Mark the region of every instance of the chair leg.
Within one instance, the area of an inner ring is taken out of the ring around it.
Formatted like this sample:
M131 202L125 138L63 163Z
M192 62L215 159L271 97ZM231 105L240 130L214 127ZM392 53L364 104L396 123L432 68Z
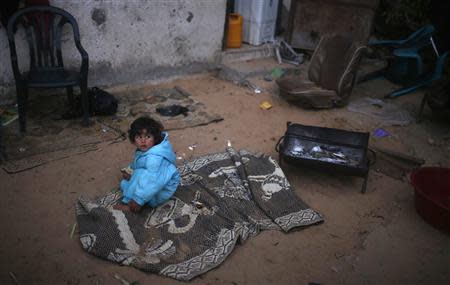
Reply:
M70 86L66 88L67 92L68 99L69 103L71 109L74 110L75 108L75 103L73 95L73 88L74 87Z
M86 127L89 126L89 102L87 90L87 82L83 82L80 84L81 94L81 99L83 114L82 125Z
M420 88L425 86L431 82L432 81L422 81L418 83L411 86L402 88L394 91L392 93L388 94L383 98L385 98L389 99L390 98L395 98L415 91Z
M18 86L16 87L17 97L18 110L19 118L19 124L21 134L26 132L26 118L28 99L28 90L26 87Z

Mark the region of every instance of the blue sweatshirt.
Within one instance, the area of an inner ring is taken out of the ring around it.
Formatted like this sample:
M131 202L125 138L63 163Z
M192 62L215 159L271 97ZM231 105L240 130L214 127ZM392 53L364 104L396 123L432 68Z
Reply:
M168 138L168 134L163 132L164 138L162 142L152 147L148 150L144 152L136 150L134 161L129 166L134 170L130 180L122 180L120 186L123 193L123 197L122 202L127 203L132 199L141 206L147 203L151 206L155 207L167 201L175 192L180 182L180 176L175 164L176 157Z

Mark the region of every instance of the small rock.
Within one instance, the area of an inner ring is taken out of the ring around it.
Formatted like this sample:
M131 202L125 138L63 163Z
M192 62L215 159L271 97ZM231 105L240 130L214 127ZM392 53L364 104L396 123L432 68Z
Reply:
M428 138L428 142L430 145L434 145L435 143L434 139L430 138Z

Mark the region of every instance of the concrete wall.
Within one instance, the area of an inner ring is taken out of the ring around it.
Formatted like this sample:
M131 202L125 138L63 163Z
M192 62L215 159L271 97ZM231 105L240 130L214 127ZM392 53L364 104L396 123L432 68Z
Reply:
M134 0L130 1L110 0L50 0L51 5L65 9L77 19L80 30L82 44L90 56L89 85L108 85L138 81L149 80L179 73L193 72L206 67L210 64L219 60L221 49L225 18L226 0ZM5 29L0 27L0 102L14 98L14 81L11 68L9 50ZM78 66L80 61L78 54L73 45L72 36L68 28L63 37L65 60L69 66ZM26 49L19 50L22 69L29 65ZM23 37L19 32L18 38Z

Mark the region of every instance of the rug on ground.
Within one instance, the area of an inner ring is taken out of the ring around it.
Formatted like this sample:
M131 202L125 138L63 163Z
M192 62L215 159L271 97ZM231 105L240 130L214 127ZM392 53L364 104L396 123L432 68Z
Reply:
M119 211L112 208L120 199L121 193L116 190L94 201L80 198L76 205L76 210L81 244L86 251L99 257L125 265L130 265L142 270L181 280L189 280L217 266L224 261L237 244L257 235L261 230L276 229L285 231L318 223L323 221L322 217L297 197L281 169L272 157L262 154L253 154L245 150L237 151L230 147L223 153L205 155L185 162L179 166L182 181L174 197L164 204L154 209L145 206L139 214Z

